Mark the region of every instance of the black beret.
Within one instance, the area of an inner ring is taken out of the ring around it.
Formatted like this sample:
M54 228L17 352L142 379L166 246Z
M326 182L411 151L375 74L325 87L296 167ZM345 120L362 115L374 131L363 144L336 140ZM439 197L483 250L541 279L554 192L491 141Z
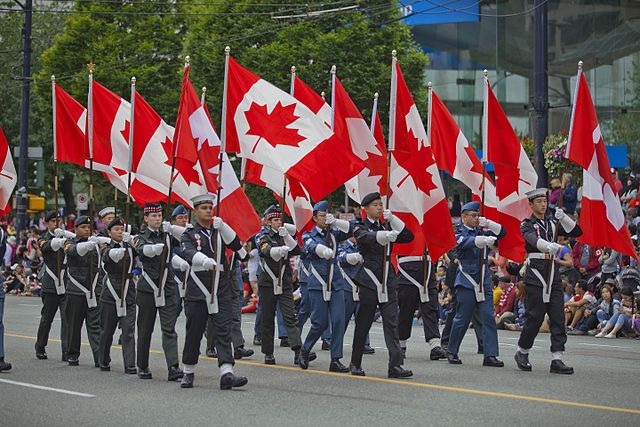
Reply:
M74 226L76 227L87 224L90 224L89 217L84 215L82 215L75 219Z
M379 192L373 192L375 193L370 193L368 194L362 199L361 206L365 207L367 206L376 200L381 200L381 196Z
M60 218L60 216L59 212L53 211L48 211L45 217L45 221L50 221L56 218Z
M118 217L117 217L111 221L107 226L107 229L110 230L115 226L124 226L125 224L124 220L122 218Z

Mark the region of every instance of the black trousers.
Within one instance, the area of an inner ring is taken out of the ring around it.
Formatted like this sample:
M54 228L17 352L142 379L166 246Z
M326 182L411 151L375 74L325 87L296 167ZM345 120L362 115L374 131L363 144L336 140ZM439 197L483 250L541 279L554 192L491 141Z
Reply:
M100 337L100 306L88 308L86 297L83 295L66 294L65 311L68 324L68 358L79 359L81 348L81 334L83 323L85 327L95 363L99 363L100 357L99 345Z
M546 313L549 317L549 323L551 344L550 349L551 352L564 352L567 339L565 327L564 306L564 298L563 291L558 284L554 284L551 289L550 298L550 303L543 303L543 287L526 284L527 299L526 300L526 320L518 342L518 346L524 349L528 349L532 348L534 341L545 318Z
M406 340L411 337L413 317L416 310L418 308L422 319L426 343L435 338L440 338L440 334L438 324L439 320L437 294L435 287L435 283L430 283L428 289L429 301L425 303L421 303L420 298L420 291L417 286L412 284L406 285L398 285L398 303L399 307L398 324L398 334L400 340Z
M360 285L359 290L360 305L355 318L356 325L353 338L351 362L358 367L361 367L363 352L365 343L375 317L376 308L379 306L382 318L385 343L389 354L389 368L402 365L403 361L402 351L399 343L398 330L398 299L396 286L387 286L388 302L384 303L378 303L377 292L374 290Z
M445 325L442 332L441 343L443 347L448 347L451 329L457 310L458 305L456 300L454 300L452 309L447 314L445 320ZM482 333L482 323L478 309L475 309L471 321L476 338L479 353L482 353L484 347Z
M245 341L241 329L241 317L240 296L240 292L235 280L232 280L232 297L231 301L232 307L231 336L232 344L234 349L245 345ZM216 336L216 331L211 318L207 322L206 332L207 350L213 349Z
M232 315L231 298L227 297L222 297L218 295L218 313L209 315L207 308L207 303L203 300L189 301L185 300L185 313L187 318L186 327L186 333L182 359L183 364L188 365L197 365L200 353L200 346L208 319L211 319L216 332L215 345L218 356L218 366L228 363L233 365L235 363L233 358L231 340L231 325Z
M68 343L67 339L68 335L67 325L67 321L65 313L65 303L66 299L64 294L60 295L53 293L42 293L41 297L43 304L41 311L41 318L37 333L37 338L35 346L36 351L40 352L44 352L47 345L51 328L56 312L59 311L61 319L61 329L60 333L61 339L62 354L65 355L68 353Z
M156 307L153 293L138 291L136 294L136 302L138 307L137 326L138 337L137 340L137 366L141 369L147 369L149 364L149 355L151 340L155 324L157 314L159 314L162 337L162 346L168 368L179 364L177 334L175 328L177 317L176 301L175 296L171 291L165 294L165 305L162 307Z
M279 304L292 350L297 350L302 346L300 331L297 326L297 321L295 305L293 301L291 284L284 284L282 295L274 295L272 287L259 287L259 296L261 307L261 325L262 345L261 350L263 354L268 355L273 354L274 350L274 338L276 305Z
M136 309L135 304L127 304L126 309L126 315L118 319L115 304L111 304L102 302L100 306L102 331L100 337L100 364L108 366L111 362L110 352L115 331L118 325L122 331L121 334L121 340L124 368L135 368L135 329Z

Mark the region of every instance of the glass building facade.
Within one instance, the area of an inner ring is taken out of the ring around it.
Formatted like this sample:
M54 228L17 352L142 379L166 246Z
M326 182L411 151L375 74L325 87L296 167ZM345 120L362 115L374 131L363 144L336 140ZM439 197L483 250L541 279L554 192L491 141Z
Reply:
M535 139L535 114L532 109L534 54L534 2L530 0L479 1L471 0L404 1L405 24L411 25L415 39L430 56L431 61L426 79L432 81L434 89L445 102L469 140L478 148L481 129L483 69L488 69L491 85L516 131ZM548 0L548 9L549 101L549 134L569 128L572 97L575 84L578 61L582 60L605 139L606 144L627 145L632 167L640 167L640 159L634 160L640 137L640 1L568 0Z

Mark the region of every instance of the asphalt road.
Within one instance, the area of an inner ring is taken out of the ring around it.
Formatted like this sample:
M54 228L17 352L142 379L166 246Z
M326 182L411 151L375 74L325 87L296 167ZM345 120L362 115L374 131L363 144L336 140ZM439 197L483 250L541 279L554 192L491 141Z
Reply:
M8 296L5 305L5 344L7 361L13 363L13 371L0 373L0 426L60 426L77 425L116 426L143 425L290 426L326 425L330 426L455 425L579 425L640 426L640 341L627 339L608 340L570 336L565 360L577 370L574 376L549 375L549 337L547 333L538 337L531 355L534 371L529 373L517 371L513 359L518 333L500 331L500 349L507 366L501 369L482 367L482 357L476 354L475 336L470 330L459 353L464 365L455 366L443 361L428 361L428 350L420 327L416 326L408 347L406 366L414 371L414 378L406 380L386 379L387 357L380 323L374 324L371 337L376 354L365 357L363 364L367 377L328 373L329 353L315 348L319 356L306 372L293 365L293 352L289 349L276 347L277 366L265 366L259 353L236 364L236 372L249 377L249 384L243 389L222 392L218 387L219 376L216 361L202 357L197 367L194 389L181 390L178 383L167 383L158 324L154 334L150 364L155 379L147 381L123 373L120 348L113 348L112 372L101 372L94 367L85 336L79 368L60 362L59 322L56 318L48 349L49 361L36 360L33 349L39 317L40 299ZM253 314L243 317L243 328L249 345L253 335ZM185 319L183 314L178 321L178 335L184 336ZM351 348L347 344L343 361L348 362ZM351 323L345 342L350 344L353 330Z

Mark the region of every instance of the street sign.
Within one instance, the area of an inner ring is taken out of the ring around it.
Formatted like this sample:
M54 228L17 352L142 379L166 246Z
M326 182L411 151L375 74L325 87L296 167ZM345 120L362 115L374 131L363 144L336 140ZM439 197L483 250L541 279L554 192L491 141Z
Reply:
M76 206L77 210L87 210L88 208L88 197L87 193L78 193L76 196Z
M43 158L43 151L42 147L28 147L28 158L30 159L39 160ZM14 147L14 157L19 157L20 155L19 151L20 151L18 146Z

